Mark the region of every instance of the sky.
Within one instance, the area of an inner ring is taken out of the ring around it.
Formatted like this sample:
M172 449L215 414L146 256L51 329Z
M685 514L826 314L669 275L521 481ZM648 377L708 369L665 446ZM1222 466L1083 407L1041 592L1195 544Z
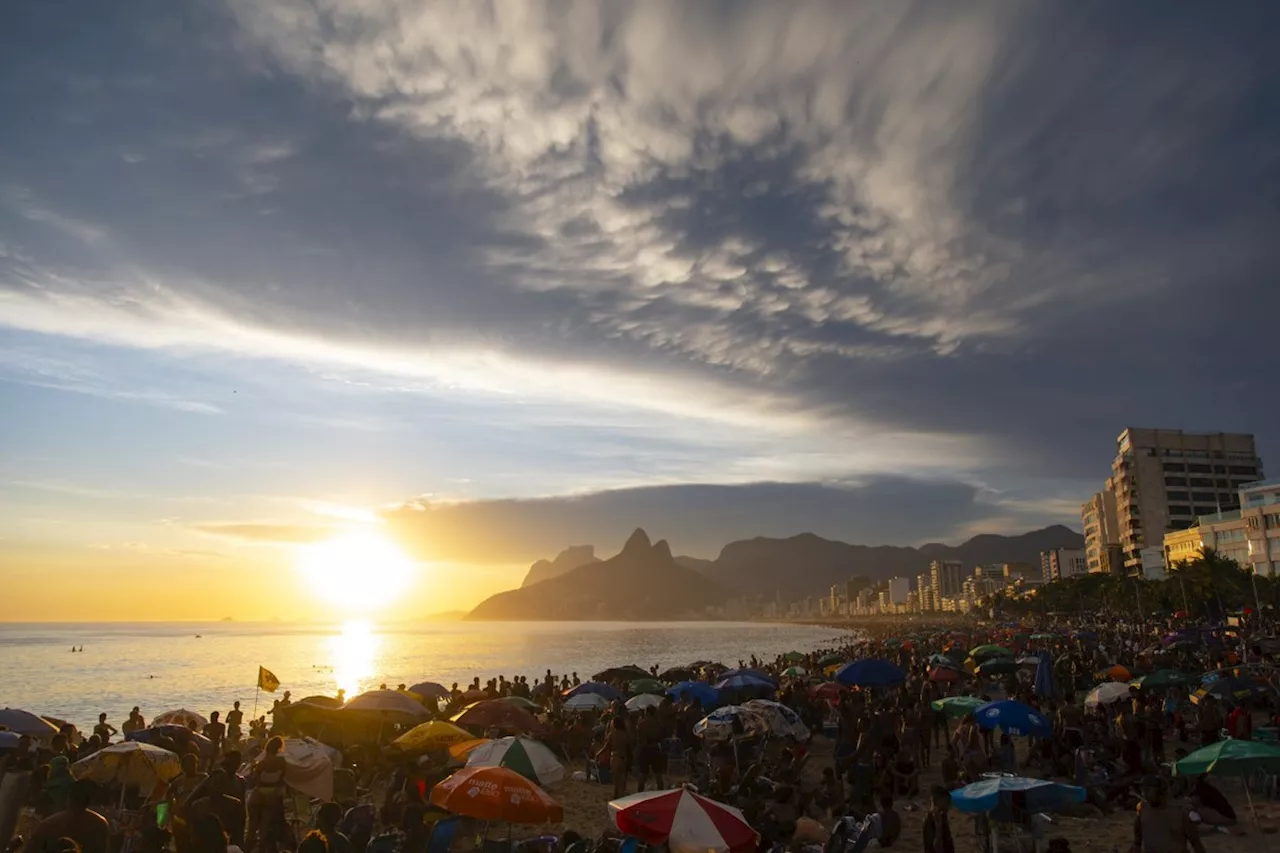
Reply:
M637 525L682 553L711 558L731 538L813 532L853 542L911 544L1078 522L1078 504L1099 486L1126 425L1256 433L1265 460L1280 450L1280 400L1275 389L1280 247L1280 55L1270 48L1280 17L1275 4L891 3L198 0L76 4L47 0L10 9L0 39L0 279L0 619L312 618L343 599L304 559L332 538L414 528L399 544L414 565L407 588L385 607L402 617L462 608L518 582L531 561L584 542L610 555Z

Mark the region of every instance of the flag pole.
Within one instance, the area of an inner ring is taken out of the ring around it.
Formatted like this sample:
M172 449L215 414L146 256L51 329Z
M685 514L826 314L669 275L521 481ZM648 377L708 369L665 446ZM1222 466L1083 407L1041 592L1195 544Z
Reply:
M257 720L257 715L256 713L258 705L258 700L260 693L261 688L260 685L260 678L259 683L255 688L255 694L254 709L252 718L253 722Z

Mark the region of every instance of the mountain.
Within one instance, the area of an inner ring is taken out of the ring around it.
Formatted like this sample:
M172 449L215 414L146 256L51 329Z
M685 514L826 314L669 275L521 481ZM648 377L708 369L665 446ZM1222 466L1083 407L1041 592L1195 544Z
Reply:
M620 553L610 559L586 564L555 577L492 596L479 604L468 616L468 620L659 620L702 615L708 606L722 604L729 596L728 590L699 573L676 562L666 541L651 543L645 531L637 529L627 541Z
M677 564L686 568L705 574L708 568L712 565L714 561L706 559L688 556L676 556L674 559Z
M585 565L599 561L594 552L594 545L581 545L567 547L552 561L541 559L532 564L521 585L527 587L564 574Z
M733 542L725 546L716 560L701 571L710 579L733 590L734 595L772 595L779 590L786 596L827 594L832 585L860 576L880 580L896 576L912 578L928 571L931 560L960 560L966 567L999 562L1025 562L1038 567L1040 552L1058 547L1083 548L1083 536L1059 524L1012 537L987 534L978 535L958 546L931 543L920 547L850 545L808 533L782 539L761 537Z

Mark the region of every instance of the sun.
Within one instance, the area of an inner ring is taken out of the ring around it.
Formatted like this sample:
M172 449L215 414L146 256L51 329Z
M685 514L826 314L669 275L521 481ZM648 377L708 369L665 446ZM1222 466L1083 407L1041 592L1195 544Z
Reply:
M390 604L402 594L413 580L415 565L395 544L374 531L353 531L328 540L303 547L297 556L297 569L314 596L346 613L364 613Z

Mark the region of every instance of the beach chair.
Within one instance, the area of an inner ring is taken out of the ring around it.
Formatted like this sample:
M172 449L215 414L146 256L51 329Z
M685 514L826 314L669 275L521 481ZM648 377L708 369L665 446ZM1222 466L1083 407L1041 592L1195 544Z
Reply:
M458 825L460 820L456 815L438 821L433 828L428 845L427 853L450 853L450 849L457 832Z
M593 759L589 759L587 763L587 775L588 781L598 782L602 784L612 784L611 771L608 765L604 764Z

